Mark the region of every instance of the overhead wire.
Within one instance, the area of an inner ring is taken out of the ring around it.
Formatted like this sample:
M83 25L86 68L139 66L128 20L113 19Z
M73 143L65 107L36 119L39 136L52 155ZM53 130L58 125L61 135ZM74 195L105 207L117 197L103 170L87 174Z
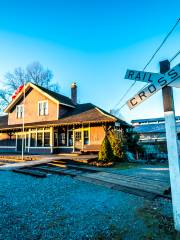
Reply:
M180 50L171 58L170 62L171 62L180 54Z
M145 66L142 71L143 71L147 68L154 58L159 51L165 43L174 30L177 26L180 21L180 18L178 18L178 19L172 28L168 33L159 46L151 57L150 59ZM115 106L114 107L113 109L115 109L122 101L129 92L133 87L136 83L137 82L135 79L134 81L126 91ZM174 60L176 56L180 54L180 50L171 60L170 62ZM126 104L125 102L118 110L121 110ZM142 88L142 89L148 85L148 83Z

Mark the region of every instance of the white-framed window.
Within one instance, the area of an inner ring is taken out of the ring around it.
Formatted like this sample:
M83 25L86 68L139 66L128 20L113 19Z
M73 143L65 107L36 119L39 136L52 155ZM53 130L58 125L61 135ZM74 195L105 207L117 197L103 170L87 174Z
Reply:
M44 101L39 101L38 104L38 115L41 116L48 115L48 101L46 100Z
M16 117L20 119L21 118L23 118L24 112L24 105L17 105L16 108Z

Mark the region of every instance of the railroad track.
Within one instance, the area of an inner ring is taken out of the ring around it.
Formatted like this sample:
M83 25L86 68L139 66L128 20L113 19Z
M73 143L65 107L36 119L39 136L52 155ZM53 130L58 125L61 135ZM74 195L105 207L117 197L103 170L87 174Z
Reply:
M70 176L78 180L86 182L93 184L100 185L114 190L121 191L139 196L145 197L145 198L153 200L157 197L171 198L170 193L170 186L168 181L154 179L156 180L136 176L134 175L129 175L117 174L100 170L100 169L92 167L88 167L84 165L80 164L75 164L71 161L67 162L60 160L54 160L53 162L45 164L38 165L31 167L25 167L13 170L11 171L18 173L29 175L39 178L46 178L50 174L59 175Z
M80 166L82 165L78 166L78 164L67 164L67 162L65 162L56 160L52 162L47 164L44 164L32 167L24 167L12 170L13 172L20 173L27 175L30 175L34 177L40 177L40 178L49 176L48 175L48 174L63 175L67 175L73 177L75 177L81 174L89 173L93 172L93 173L97 172L97 170L89 168L90 169Z

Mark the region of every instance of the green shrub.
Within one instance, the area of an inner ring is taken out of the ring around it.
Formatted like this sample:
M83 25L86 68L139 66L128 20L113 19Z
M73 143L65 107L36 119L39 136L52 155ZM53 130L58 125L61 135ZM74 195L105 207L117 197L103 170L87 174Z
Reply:
M114 156L114 160L117 161L122 161L122 160L124 156L124 149L123 138L122 134L118 134L114 131L110 131L108 135L108 138L110 142L113 152Z
M114 160L114 156L112 148L109 140L107 136L108 135L106 135L102 143L98 156L98 160L101 161L109 162Z

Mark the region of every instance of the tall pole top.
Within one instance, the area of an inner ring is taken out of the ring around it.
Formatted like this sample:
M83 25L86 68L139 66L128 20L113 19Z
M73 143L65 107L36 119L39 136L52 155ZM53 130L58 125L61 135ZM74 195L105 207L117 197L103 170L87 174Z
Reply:
M164 74L165 73L170 70L170 64L169 60L164 60L159 62L160 66L160 73Z

